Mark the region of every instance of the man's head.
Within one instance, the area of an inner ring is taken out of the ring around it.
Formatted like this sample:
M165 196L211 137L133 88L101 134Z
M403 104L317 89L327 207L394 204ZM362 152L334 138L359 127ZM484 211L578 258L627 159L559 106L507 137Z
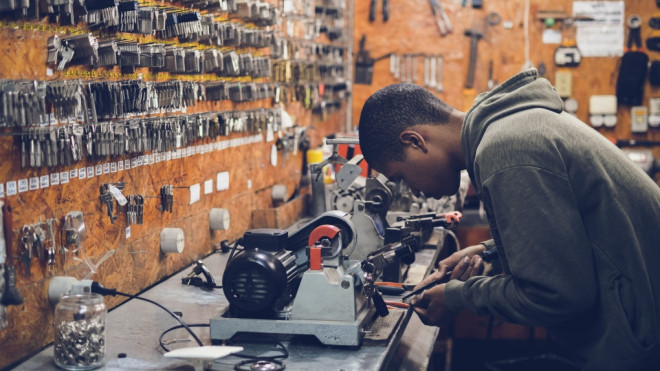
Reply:
M412 189L424 192L427 196L436 197L451 194L458 189L460 170L465 166L460 148L460 130L463 114L440 100L431 93L421 87L411 84L396 84L385 87L373 94L366 102L362 110L358 129L361 149L367 162L376 170L392 180L404 180Z

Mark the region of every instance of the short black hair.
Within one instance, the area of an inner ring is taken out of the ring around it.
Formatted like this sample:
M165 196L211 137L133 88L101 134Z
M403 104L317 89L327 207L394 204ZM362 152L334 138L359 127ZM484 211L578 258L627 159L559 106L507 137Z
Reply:
M360 147L366 161L377 170L382 170L390 161L401 161L405 160L402 146L399 140L399 136L402 131L409 127L421 124L448 124L453 108L422 87L412 84L393 84L379 90L368 98L362 109L358 126Z

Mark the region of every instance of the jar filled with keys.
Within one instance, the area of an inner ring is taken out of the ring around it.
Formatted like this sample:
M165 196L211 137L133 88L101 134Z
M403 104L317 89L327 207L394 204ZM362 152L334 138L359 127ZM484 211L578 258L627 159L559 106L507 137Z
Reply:
M68 370L89 370L99 367L103 364L105 355L105 327L107 308L101 295L89 293L66 295L61 297L55 309L54 326L54 361L58 367Z

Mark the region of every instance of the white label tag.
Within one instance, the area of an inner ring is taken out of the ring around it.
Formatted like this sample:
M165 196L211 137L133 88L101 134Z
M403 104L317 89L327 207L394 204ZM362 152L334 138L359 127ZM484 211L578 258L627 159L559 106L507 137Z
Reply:
M38 177L34 177L29 179L29 190L35 190L39 188L39 179ZM19 179L19 192L21 192L21 182Z
M200 200L200 194L201 188L199 183L190 186L190 204L192 204Z
M4 186L4 184L0 184L0 198L5 197Z
M116 173L117 171L117 164L118 163L114 162L110 164L110 170L112 173Z
M60 180L61 184L65 184L69 182L69 172L64 171L66 172L60 172Z
M85 168L81 168L80 170L79 168L78 174L78 178L81 179L85 179L86 177L86 170Z
M110 165L109 163L105 163L104 165L103 163L103 174L107 174L110 173Z
M96 176L99 176L103 174L103 166L101 165L96 165Z
M59 185L60 183L60 174L58 173L52 173L50 176L50 184L54 186L55 185Z
M90 166L91 167L87 167L87 178L91 178L94 177L94 167Z
M40 177L40 188L45 188L49 187L50 183L49 182L49 177L48 175L44 175Z
M17 182L15 181L9 181L11 182L7 182L7 196L17 195Z
M213 189L213 180L211 179L207 179L209 180L205 180L204 185L204 194L208 194L212 193Z

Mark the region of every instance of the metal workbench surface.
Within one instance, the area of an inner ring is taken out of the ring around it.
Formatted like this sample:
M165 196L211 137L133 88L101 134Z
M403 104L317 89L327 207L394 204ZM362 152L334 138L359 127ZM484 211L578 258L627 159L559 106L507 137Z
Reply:
M323 345L314 338L291 337L281 340L290 354L284 361L287 370L384 370L388 369L409 370L426 369L439 328L424 326L410 309L403 313L392 335L387 341L375 342L366 339L358 349ZM183 359L166 358L158 340L161 333L179 323L163 310L147 302L131 299L108 313L106 324L106 350L105 363L99 370L177 370L192 369L192 362ZM172 311L181 312L183 320L188 324L209 324L210 319L221 315L229 305L221 289L206 291L200 288L182 285L181 280L191 269L187 268L139 295L157 302ZM58 370L53 360L53 346L49 347L17 366L16 370ZM219 285L228 254L215 253L203 260ZM168 345L170 350L197 345L183 328L166 334L167 339L184 340ZM232 356L214 361L209 369L220 370L231 370L240 359ZM417 272L426 271L423 267L436 255L434 250L422 250L417 256ZM208 326L192 328L206 346L211 344ZM264 351L263 345L256 344L254 349L247 344L245 353ZM126 355L119 359L118 354Z

